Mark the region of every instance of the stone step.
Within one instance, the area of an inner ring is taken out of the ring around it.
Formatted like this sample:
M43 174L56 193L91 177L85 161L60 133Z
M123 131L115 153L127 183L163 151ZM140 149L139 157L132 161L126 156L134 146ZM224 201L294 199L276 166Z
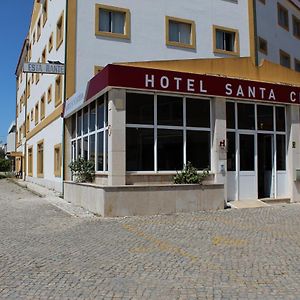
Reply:
M265 198L261 199L258 200L260 200L264 202L264 203L271 204L287 204L291 203L291 202L290 198Z

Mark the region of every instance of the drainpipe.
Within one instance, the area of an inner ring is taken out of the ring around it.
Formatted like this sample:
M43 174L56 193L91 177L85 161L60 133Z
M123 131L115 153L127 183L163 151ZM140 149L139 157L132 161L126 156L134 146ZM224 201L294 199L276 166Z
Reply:
M68 41L67 43L68 31L68 26L67 28L68 22L68 0L66 0L66 4L65 29L65 48L64 67L64 93L63 100L62 125L62 177L61 175L62 183L62 197L64 197L64 190L65 170L65 122L64 117L63 115L66 102L66 85L67 81L66 77L67 71L67 49Z
M258 48L257 33L257 9L256 0L253 0L253 7L254 29L254 39L255 55L255 66L259 66L258 52Z

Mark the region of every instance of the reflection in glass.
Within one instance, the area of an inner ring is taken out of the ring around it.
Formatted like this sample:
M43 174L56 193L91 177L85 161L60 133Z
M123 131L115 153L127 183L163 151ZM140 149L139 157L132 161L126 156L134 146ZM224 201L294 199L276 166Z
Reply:
M231 102L226 102L226 116L227 128L230 129L235 129L235 103Z
M83 158L86 160L88 160L88 137L84 137L83 140Z
M240 171L254 171L254 135L248 135L240 134Z
M159 129L157 132L157 144L158 166L158 170L162 171L163 170L171 171L172 170L181 170L183 166L183 131L177 130L173 130Z
M250 104L238 103L238 128L241 129L247 129L254 130L255 128L255 106L252 104Z
M227 132L227 150L228 148L227 157L227 171L236 171L236 144L235 133L233 132Z
M154 97L153 95L143 94L127 93L126 96L126 123L129 124L154 124Z
M286 139L285 135L276 135L276 145L277 149L276 153L277 159L277 170L286 170Z
M191 162L193 166L200 170L202 170L206 168L210 169L210 132L200 131L187 131L187 141L186 150L187 162Z
M154 129L130 128L126 128L126 171L154 171Z
M158 96L157 99L157 117L158 125L180 126L184 125L183 124L183 102L182 98L169 96Z
M91 132L95 131L95 125L96 117L96 113L95 102L94 102L90 105L90 109L89 126L89 131Z
M273 106L265 105L257 105L257 129L260 130L273 131L274 126L273 125L274 122L273 117Z
M85 107L83 111L83 134L87 134L88 132L88 107Z
M104 98L103 96L99 98L97 108L97 129L100 129L104 127Z
M285 120L285 108L283 107L276 107L276 130L279 131L283 131L283 133L286 129Z
M187 98L186 103L186 118L187 126L190 127L198 127L209 128L210 126L210 101L206 100L199 99L195 99Z
M103 132L99 132L97 135L97 171L103 171Z

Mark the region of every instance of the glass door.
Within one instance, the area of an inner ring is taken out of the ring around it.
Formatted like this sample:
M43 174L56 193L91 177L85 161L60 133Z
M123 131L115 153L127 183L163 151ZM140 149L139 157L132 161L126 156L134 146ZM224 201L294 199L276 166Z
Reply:
M238 189L239 193L238 198L240 200L250 200L257 199L257 192L256 165L255 159L256 157L256 143L255 134L249 133L240 133L239 136L239 145L238 143L239 149L238 148L239 156L239 166L238 185L239 185Z

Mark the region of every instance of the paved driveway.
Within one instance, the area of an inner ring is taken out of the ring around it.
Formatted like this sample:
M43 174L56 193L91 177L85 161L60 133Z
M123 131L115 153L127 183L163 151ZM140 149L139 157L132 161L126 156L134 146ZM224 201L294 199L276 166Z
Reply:
M45 199L36 196L8 181L0 180L0 299L244 299L300 299L300 205L275 206L266 208L204 212L168 216L138 217L104 220L96 217L78 218L69 215L48 203Z

